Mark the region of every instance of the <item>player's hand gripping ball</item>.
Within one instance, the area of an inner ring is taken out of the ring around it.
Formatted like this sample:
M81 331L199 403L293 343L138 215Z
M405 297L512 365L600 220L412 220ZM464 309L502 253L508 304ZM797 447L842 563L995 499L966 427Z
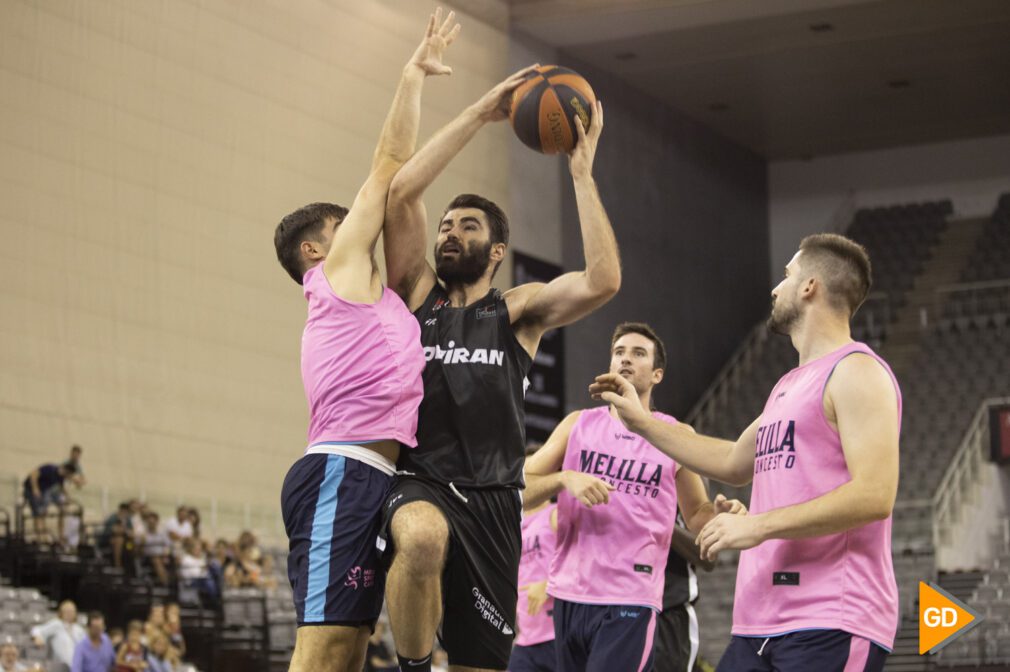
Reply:
M587 81L579 74L569 69L554 65L541 66L526 74L526 81L515 89L512 98L510 120L514 130L521 141L534 150L547 154L570 153L579 139L575 119L580 118L584 130L588 130L596 101L595 94Z

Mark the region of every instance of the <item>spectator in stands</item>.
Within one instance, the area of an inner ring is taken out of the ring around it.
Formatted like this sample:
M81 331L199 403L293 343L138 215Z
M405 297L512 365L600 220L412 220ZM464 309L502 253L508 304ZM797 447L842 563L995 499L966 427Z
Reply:
M82 447L76 444L71 447L69 459L62 464L74 473L75 485L79 488L86 485L86 480L81 463L82 451Z
M149 563L156 576L159 583L164 586L169 585L168 563L170 562L171 550L171 542L167 533L159 527L159 515L154 510L148 510L144 515L145 533L143 539L142 551L145 561Z
M144 636L149 647L150 643L156 636L161 635L167 636L166 626L167 626L165 605L160 602L153 602L151 605L148 618L144 626Z
M224 539L219 538L215 543L212 553L208 560L208 566L209 572L216 585L219 593L228 585L226 577L229 573L234 574L234 560L230 544Z
M18 661L20 653L18 646L11 640L5 640L0 646L0 672L26 672L30 669Z
M150 641L147 661L148 665L147 672L174 672L180 661L177 652L171 647L167 636L162 633L159 633Z
M48 507L52 504L62 505L65 500L64 481L73 477L76 472L72 471L67 465L43 464L29 473L23 484L23 492L25 501L31 509L35 534L39 540L50 540L45 517Z
M125 641L125 634L122 628L118 627L114 627L108 630L109 639L114 651L118 650L119 646Z
M74 601L66 600L59 604L56 617L44 624L32 628L31 633L35 645L47 647L47 658L52 672L68 672L72 663L76 645L88 635L77 622L77 609Z
M149 509L146 504L142 503L138 498L128 500L130 514L131 528L134 533L134 539L138 548L142 545L144 537L146 533L146 527L144 523L144 516Z
M191 506L188 511L188 517L192 530L192 537L198 541L204 552L209 553L210 551L210 543L203 539L201 535L201 518L198 510Z
M168 603L165 610L166 618L166 631L168 635L171 646L177 651L180 657L185 657L186 653L186 644L182 633L181 618L181 612L179 604L175 603Z
M79 642L76 647L70 672L109 672L115 662L116 657L115 652L109 638L105 633L105 624L103 615L99 612L89 612L87 623L87 637Z
M120 503L116 512L112 514L106 519L100 541L100 546L105 550L111 551L114 567L123 567L124 556L134 548L134 534L132 526L131 510L129 502Z
M259 563L262 557L262 552L258 545L258 541L254 534L250 531L246 530L241 533L237 542L237 552L240 557L245 557L254 562Z
M366 653L364 672L395 672L399 669L396 657L392 655L385 639L386 623L380 619L375 624L372 634L369 638Z
M165 530L176 549L181 549L183 540L193 536L193 528L190 516L190 509L186 506L178 506L176 518L165 521Z
M192 536L183 541L184 553L179 564L179 576L184 587L197 590L202 600L212 606L216 606L220 598L217 588L210 576L204 551L198 540Z
M143 630L143 624L139 621L135 620L128 623L126 639L118 649L116 657L116 672L144 672L147 668L147 652L142 642Z

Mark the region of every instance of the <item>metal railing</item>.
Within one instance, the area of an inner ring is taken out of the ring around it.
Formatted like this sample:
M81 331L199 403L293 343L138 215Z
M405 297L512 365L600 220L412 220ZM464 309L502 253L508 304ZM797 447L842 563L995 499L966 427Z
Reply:
M956 313L953 317L967 317L1001 312L1005 314L1010 313L1010 278L998 280L951 284L937 288L927 311L929 321L936 322L946 319L951 310Z
M704 428L710 427L716 412L728 399L761 351L768 338L768 331L763 320L753 327L742 343L719 372L713 382L687 415L687 423Z
M1010 397L995 397L984 400L976 412L969 427L942 478L932 499L933 519L933 544L937 549L950 538L950 531L958 522L958 518L966 499L971 497L972 487L978 480L983 468L988 462L988 453L989 411L994 406L1010 404Z

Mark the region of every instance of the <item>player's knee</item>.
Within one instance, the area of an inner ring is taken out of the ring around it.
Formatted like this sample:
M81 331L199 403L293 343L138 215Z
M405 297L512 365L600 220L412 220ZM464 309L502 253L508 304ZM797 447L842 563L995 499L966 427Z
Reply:
M408 571L415 574L437 574L441 572L448 544L448 527L444 517L433 505L420 502L405 506L395 514L392 523L393 540L396 551L396 561L403 564Z

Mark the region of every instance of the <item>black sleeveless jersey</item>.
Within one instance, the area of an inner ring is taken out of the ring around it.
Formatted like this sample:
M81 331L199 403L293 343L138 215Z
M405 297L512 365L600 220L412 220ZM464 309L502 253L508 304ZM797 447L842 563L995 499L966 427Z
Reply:
M415 314L420 324L426 362L423 374L424 395L419 411L417 438L418 448L402 448L398 465L400 470L459 487L523 487L523 469L525 446L524 392L532 359L518 341L513 331L505 300L495 288L477 302L464 308L451 307L446 289L437 283Z

